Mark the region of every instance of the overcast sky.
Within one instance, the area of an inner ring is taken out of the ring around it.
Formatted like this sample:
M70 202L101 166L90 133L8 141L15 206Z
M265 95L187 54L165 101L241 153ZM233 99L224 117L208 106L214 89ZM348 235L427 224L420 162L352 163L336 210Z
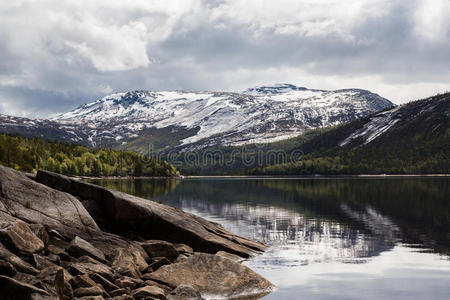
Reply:
M0 113L33 117L45 117L70 110L77 106L114 92L142 89L161 90L205 90L238 91L257 85L276 83L290 83L316 89L364 88L377 93L396 103L400 103L450 90L450 0L444 0L258 0L179 0L134 0L15 0L0 2Z

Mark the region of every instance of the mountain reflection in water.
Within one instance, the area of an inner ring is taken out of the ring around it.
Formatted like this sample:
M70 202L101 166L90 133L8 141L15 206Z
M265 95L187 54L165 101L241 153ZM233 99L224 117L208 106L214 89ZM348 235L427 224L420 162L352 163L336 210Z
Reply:
M396 273L404 270L391 280L413 280L414 276L420 276L421 283L414 287L423 292L430 293L426 287L450 286L450 202L450 183L448 178L421 177L421 178L263 178L232 179L202 178L174 180L95 181L103 185L176 207L219 223L234 233L267 243L270 247L267 252L250 260L247 264L281 287L278 292L268 298L293 298L300 294L312 298L327 299L326 294L316 292L310 282L314 276L320 276L320 285L329 285L330 279L323 281L324 276L337 276L343 285L348 284L355 292L347 297L360 296L353 284L365 276L371 278L389 270L394 265ZM368 298L393 295L391 290L383 288L370 290ZM422 261L424 265L413 277L411 265ZM433 292L436 297L447 294L450 290L441 288ZM396 295L410 296L411 287ZM409 262L404 265L396 266L402 259ZM349 265L360 265L365 267L343 267ZM353 280L344 280L345 276L351 276ZM436 269L440 270L418 275Z

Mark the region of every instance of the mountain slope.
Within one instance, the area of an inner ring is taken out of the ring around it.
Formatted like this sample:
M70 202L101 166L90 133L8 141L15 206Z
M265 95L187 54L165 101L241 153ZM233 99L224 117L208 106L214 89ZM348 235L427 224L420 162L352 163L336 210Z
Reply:
M80 126L89 137L92 144L132 150L139 152L147 152L150 142L157 151L176 148L183 151L191 151L216 146L235 146L254 143L267 143L297 136L311 129L338 124L356 119L393 106L391 102L377 95L364 90L353 89L333 91L313 90L285 84L273 86L253 88L240 93L222 92L186 92L180 91L162 92L142 91L114 94L103 98L95 102L83 105L73 111L53 117L51 121L68 126Z
M339 126L315 137L290 150L304 153L300 160L284 164L274 165L252 170L251 173L258 174L313 174L317 173L328 174L393 173L450 173L450 92L422 100L416 101Z

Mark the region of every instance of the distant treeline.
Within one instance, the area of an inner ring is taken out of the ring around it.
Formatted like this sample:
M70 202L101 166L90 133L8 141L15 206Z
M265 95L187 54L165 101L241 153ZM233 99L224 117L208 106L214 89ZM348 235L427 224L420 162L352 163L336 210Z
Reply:
M179 174L175 167L165 161L161 161L143 156L129 151L119 151L108 149L99 149L95 148L91 149L83 146L36 138L25 138L18 136L13 136L0 134L0 164L13 168L20 171L35 173L37 170L41 169L67 175L88 176L175 176Z

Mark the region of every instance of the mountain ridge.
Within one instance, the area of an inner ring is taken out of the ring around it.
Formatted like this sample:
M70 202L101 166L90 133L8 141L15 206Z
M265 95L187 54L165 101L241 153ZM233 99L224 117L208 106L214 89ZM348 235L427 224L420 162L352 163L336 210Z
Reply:
M175 147L189 151L220 145L240 145L252 143L267 143L296 136L310 129L338 124L368 115L374 112L394 106L392 102L368 91L355 89L349 89L334 91L314 90L287 84L272 86L264 86L247 90L242 93L231 92L139 91L112 94L90 103L82 105L72 111L52 117L52 121L70 126L80 124L86 127L91 127L91 139L94 145L111 145L115 147L127 149L127 143L140 144L140 151L151 142L158 144L161 135L173 136L175 140L170 143L156 147L159 151Z

